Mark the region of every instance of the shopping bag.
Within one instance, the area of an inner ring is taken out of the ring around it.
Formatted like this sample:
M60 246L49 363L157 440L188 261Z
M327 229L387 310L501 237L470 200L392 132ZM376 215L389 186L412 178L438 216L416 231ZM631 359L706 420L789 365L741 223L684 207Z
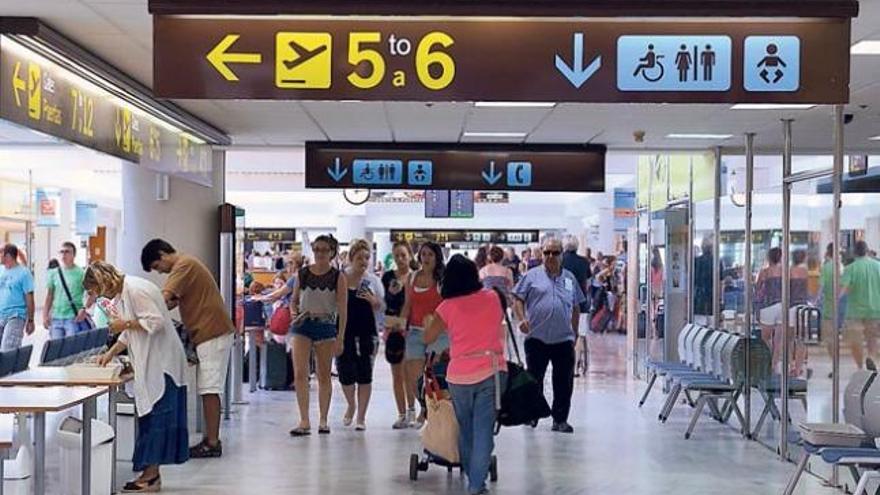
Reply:
M432 395L427 395L427 419L421 433L423 447L430 453L451 463L458 463L460 459L458 445L459 429L453 405L451 400L437 399Z

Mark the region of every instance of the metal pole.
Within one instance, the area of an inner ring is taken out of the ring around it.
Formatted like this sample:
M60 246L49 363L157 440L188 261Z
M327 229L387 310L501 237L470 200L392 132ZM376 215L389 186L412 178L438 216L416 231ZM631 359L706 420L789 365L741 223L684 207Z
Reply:
M789 355L789 328L790 324L789 311L791 295L790 290L790 268L789 264L790 252L790 240L791 186L789 182L783 181L782 244L782 322L781 326L782 340L780 371L780 398L781 402L780 439L779 455L784 459L788 460L788 421L789 375L788 371ZM791 175L792 167L792 119L783 119L784 140L783 155L783 180Z
M25 248L28 260L28 268L33 272L34 266L35 254L33 250L34 240L34 233L35 200L34 196L35 192L33 186L33 174L32 169L28 169L28 211L26 216L25 233L26 238L25 243Z
M649 191L647 210L646 252L646 284L647 288L646 293L647 302L646 309L646 355L650 356L653 347L652 342L656 335L653 298L652 275L652 263L653 209L653 178L654 174L653 169L653 163L649 163L650 167L648 171L649 175L648 187Z
M745 349L745 361L744 414L744 433L747 438L751 438L751 355L752 323L753 288L752 265L752 228L753 206L754 170L754 133L745 133L746 168L745 203L745 256L743 273L744 281L744 313L743 317L744 331L748 343Z
M111 493L117 493L117 453L118 435L117 400L117 396L119 392L119 385L110 385L108 392L108 421L114 432L114 437L111 446Z
M92 494L91 483L92 461L91 457L92 451L92 436L93 432L92 425L92 421L96 414L96 398L93 397L85 401L82 405L82 416L83 426L81 440L81 494Z
M695 211L694 196L694 190L693 157L690 158L689 165L689 185L688 200L687 204L688 208L687 212L688 218L688 235L687 242L686 261L688 269L687 306L687 322L693 324L695 316L695 303L694 299L695 285L694 277L695 271L695 258L694 251L695 229L695 220L694 215Z
M713 277L712 292L713 328L718 329L721 327L721 281L720 264L721 202L722 162L722 150L720 146L715 148L715 170L714 203L713 207L714 215L713 242L713 258L712 256L713 267L712 271Z
M837 424L840 420L840 349L838 331L839 296L841 283L840 258L841 202L844 149L844 134L843 105L834 105L833 110L834 156L832 177L834 206L832 215L833 253L832 261L833 265L832 276L833 295L831 307L832 313L831 317L832 325L831 333L832 351L832 422ZM832 484L837 487L839 483L839 471L836 465L832 472Z
M45 487L46 475L45 471L46 451L46 423L45 412L39 411L34 413L33 423L35 446L34 471L34 495L45 495L46 492Z

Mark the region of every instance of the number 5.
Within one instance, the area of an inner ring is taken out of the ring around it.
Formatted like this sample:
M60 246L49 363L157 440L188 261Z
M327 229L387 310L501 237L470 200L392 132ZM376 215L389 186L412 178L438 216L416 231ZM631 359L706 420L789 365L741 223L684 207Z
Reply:
M348 80L356 87L362 89L370 89L380 84L385 74L385 63L381 54L374 49L362 48L361 44L368 43L381 43L381 34L378 32L354 32L350 34L349 43L349 51L348 60L355 68L348 76ZM370 72L368 76L364 77L358 74L357 67L363 62L367 62L370 66Z

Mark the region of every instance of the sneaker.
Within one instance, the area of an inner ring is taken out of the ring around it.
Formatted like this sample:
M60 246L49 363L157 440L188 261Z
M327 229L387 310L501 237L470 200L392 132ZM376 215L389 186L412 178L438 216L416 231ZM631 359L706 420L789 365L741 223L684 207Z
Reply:
M407 409L405 416L405 420L407 427L413 427L416 418L415 409Z
M422 412L415 420L410 423L411 427L417 429L421 429L424 425L426 421L426 416L424 411L422 411Z
M409 422L406 414L398 416L397 420L393 423L392 428L396 430L404 429L408 428Z
M195 446L190 448L189 453L189 458L216 458L222 456L222 444L219 440L216 446L211 446L204 440Z
M357 431L365 431L366 429L366 424L361 422L356 424L355 429Z
M555 432L570 433L575 432L572 426L566 422L554 422L553 426L552 426L551 430Z

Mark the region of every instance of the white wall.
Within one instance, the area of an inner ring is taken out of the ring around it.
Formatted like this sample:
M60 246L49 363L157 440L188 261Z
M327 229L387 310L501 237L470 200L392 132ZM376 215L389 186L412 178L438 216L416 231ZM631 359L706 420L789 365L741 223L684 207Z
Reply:
M156 173L125 161L122 168L123 228L119 231L118 244L118 265L124 272L145 277L140 262L141 249L148 240L159 237L169 242L179 251L194 255L204 262L211 270L216 271L219 263L219 223L218 206L223 202L223 174L222 153L215 153L214 174L215 187L211 188L170 177L170 200L157 202L155 195ZM146 277L158 282L163 278L157 274L153 273Z

